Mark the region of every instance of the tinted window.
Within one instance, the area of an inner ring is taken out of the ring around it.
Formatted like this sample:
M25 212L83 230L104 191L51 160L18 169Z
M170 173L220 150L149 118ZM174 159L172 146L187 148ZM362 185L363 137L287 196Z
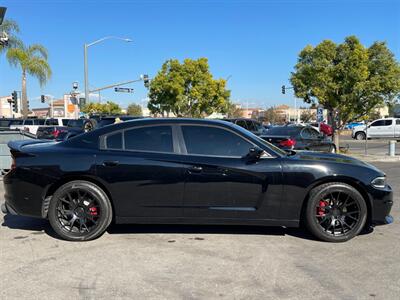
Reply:
M68 120L67 126L70 127L82 127L83 125L83 119L77 119L79 120L70 119L72 120Z
M45 123L45 125L51 125L55 126L53 125L58 125L58 120L56 119L47 119Z
M10 122L10 126L13 125L22 125L23 124L23 120L21 119L17 120L13 120Z
M215 127L199 126L182 126L182 129L188 154L208 155L225 156L245 156L253 146L253 145L234 133L230 131Z
M280 127L274 127L269 129L267 135L282 136L289 136L293 137L298 135L304 127L294 127L286 126L282 126Z
M25 120L24 125L33 125L33 120L31 119L29 120Z
M173 147L172 130L170 126L149 126L145 127L137 128L125 131L124 135L125 143L125 149L128 150L145 151L168 152L173 152Z
M384 120L384 126L388 126L392 125L392 120Z
M113 134L106 137L106 148L109 149L122 149L122 132L118 132L118 133Z
M8 120L0 120L0 127L8 127L10 123L10 121Z
M45 123L45 119L37 119L36 122L36 124L40 125L44 125Z
M397 119L396 121L396 125L400 125L400 119Z
M236 122L236 126L237 125L243 128L247 129L246 122L243 120L237 120Z
M374 126L372 127L379 126L388 126L392 125L392 120L379 120L374 122L369 126Z
M257 131L257 129L252 121L248 120L247 119L246 123L248 130L253 131Z
M68 125L69 119L62 119L62 124L63 126L67 126Z

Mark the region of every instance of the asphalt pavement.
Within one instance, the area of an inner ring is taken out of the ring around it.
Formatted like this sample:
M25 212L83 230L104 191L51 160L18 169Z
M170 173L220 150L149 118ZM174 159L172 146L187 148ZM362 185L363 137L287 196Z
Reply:
M389 139L371 139L366 141L361 139L361 141L352 139L350 135L342 135L340 138L340 147L347 149L349 154L362 155L366 154L372 156L380 156L384 157L388 156L389 148ZM396 155L399 156L400 154L400 142L396 142Z
M395 192L394 205L392 211L395 221L392 225L376 227L372 233L365 233L346 243L335 244L316 241L306 232L300 229L230 226L188 226L114 225L99 239L89 242L66 242L56 238L47 221L0 214L0 220L4 219L0 227L0 299L147 299L390 299L399 299L400 291L400 221L400 163L374 163L386 172Z

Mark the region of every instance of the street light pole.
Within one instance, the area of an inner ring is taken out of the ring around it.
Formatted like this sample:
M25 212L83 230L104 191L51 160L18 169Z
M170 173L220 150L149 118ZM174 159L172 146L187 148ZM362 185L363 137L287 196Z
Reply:
M84 44L84 86L85 96L85 100L88 104L89 100L89 96L88 79L88 68L87 55L87 51L88 45L86 44Z
M114 39L121 40L127 42L132 42L132 40L128 38L123 38L115 36L107 36L87 44L85 42L84 47L84 82L85 96L85 100L88 104L89 100L89 91L88 72L87 49L91 46L109 39Z

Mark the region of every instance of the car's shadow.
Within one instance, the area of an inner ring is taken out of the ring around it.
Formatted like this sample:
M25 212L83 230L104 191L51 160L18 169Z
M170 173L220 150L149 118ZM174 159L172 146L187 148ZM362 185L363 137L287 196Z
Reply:
M149 234L153 233L168 234L194 234L198 235L205 234L221 234L244 235L256 235L279 236L284 236L286 235L308 240L317 241L307 230L300 228L269 227L261 226L247 226L225 225L172 225L168 224L164 225L122 224L111 224L107 231L110 234ZM47 220L13 215L8 214L4 216L4 220L2 226L12 229L16 229L37 232L43 232L52 237L59 239ZM365 230L360 234L367 234L372 232L374 230L371 229Z

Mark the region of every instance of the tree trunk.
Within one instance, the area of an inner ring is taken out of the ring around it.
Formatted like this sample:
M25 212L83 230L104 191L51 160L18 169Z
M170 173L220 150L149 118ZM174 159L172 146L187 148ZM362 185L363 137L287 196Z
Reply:
M22 77L22 89L21 102L21 106L23 118L27 118L28 114L28 103L26 85L26 72L27 71L23 70Z

